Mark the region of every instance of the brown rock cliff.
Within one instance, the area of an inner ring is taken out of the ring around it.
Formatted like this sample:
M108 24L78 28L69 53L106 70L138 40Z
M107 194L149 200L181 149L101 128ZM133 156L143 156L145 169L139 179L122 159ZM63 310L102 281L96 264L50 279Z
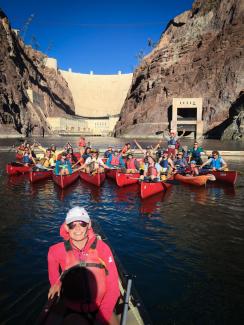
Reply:
M51 132L45 118L51 116L63 116L67 114L74 114L74 105L72 95L68 87L67 83L58 71L45 67L46 56L30 47L25 45L20 37L13 31L5 14L0 10L0 41L1 45L0 50L0 133L4 134L9 133L27 135L41 135L43 130L49 133Z
M240 95L244 87L243 70L244 22L244 2L240 0L198 0L193 3L192 9L183 13L170 21L159 42L150 54L145 57L134 73L132 84L122 109L120 119L115 128L115 136L132 135L148 135L167 128L167 124L169 120L169 113L173 97L203 97L203 105L204 133L210 136L212 129L222 125L222 122L229 118L229 112L232 105ZM223 128L220 133L224 132Z

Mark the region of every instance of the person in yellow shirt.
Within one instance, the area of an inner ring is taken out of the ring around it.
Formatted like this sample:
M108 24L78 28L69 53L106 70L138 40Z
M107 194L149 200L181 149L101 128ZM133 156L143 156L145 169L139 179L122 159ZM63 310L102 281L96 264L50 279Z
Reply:
M53 156L52 158L51 150L49 149L47 149L43 158L41 158L39 162L36 165L37 168L44 169L49 169L55 166L55 162Z
M49 150L50 150L52 161L52 166L54 166L57 160L58 156L64 152L66 150L62 149L61 151L57 151L56 146L52 144L50 148L51 149L46 149L39 144L38 146L38 150L39 149L45 153L46 155L46 151Z

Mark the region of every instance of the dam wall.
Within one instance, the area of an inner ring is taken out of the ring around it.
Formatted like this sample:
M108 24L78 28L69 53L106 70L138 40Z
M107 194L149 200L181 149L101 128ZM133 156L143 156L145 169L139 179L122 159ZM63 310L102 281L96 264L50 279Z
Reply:
M88 74L76 73L69 71L60 70L61 74L67 82L70 90L72 94L75 106L75 114L84 117L96 118L100 117L118 115L120 113L132 81L133 74L123 74L119 73L115 75L97 75L92 73Z

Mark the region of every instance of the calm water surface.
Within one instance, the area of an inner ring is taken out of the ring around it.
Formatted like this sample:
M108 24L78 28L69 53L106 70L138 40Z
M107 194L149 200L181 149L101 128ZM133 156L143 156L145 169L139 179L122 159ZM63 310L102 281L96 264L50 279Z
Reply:
M244 185L243 176L239 176L237 184L235 188L213 183L204 188L197 188L175 184L166 194L160 194L143 201L139 198L136 185L119 189L112 181L106 180L104 186L98 189L80 180L64 191L59 190L50 179L31 186L26 176L8 177L5 172L6 163L14 159L14 153L0 153L0 194L1 198L0 259L0 324L33 324L47 296L48 285L46 257L49 245L60 241L59 228L65 217L67 210L75 205L85 206L93 219L99 223L119 258L128 272L137 275L135 285L152 319L154 324L244 324L244 312L243 308L244 294L244 218L243 209ZM243 160L227 160L232 169L238 169L244 174ZM106 139L98 138L91 140L95 145L105 147L108 143ZM206 148L221 148L220 142L205 142ZM1 140L0 146L7 147L14 143L14 139L5 141ZM45 139L46 143L58 142L51 138ZM223 149L231 149L230 145L222 144ZM235 151L243 145L235 143ZM60 146L67 139L59 139ZM118 146L121 140L115 140Z

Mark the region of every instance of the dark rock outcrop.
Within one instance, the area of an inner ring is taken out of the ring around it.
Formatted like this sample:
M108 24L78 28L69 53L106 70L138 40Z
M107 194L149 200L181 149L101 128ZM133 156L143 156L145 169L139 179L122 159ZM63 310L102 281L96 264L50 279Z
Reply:
M244 88L243 71L244 64L243 55L244 41L243 37L244 31L244 2L240 0L198 0L193 3L192 9L183 13L171 20L162 35L158 44L149 55L145 57L134 73L132 84L122 109L120 119L115 128L115 136L121 136L148 135L167 128L173 97L182 97L186 98L197 97L203 97L203 111L204 133L208 133L229 118L229 110Z
M63 116L67 114L74 114L74 105L72 95L68 87L67 83L58 71L49 68L45 66L46 56L30 47L25 45L20 37L13 31L5 14L0 9L0 41L1 45L0 50L0 133L4 134L9 133L26 135L35 134L40 135L44 129L49 134L51 131L45 119L49 116Z

